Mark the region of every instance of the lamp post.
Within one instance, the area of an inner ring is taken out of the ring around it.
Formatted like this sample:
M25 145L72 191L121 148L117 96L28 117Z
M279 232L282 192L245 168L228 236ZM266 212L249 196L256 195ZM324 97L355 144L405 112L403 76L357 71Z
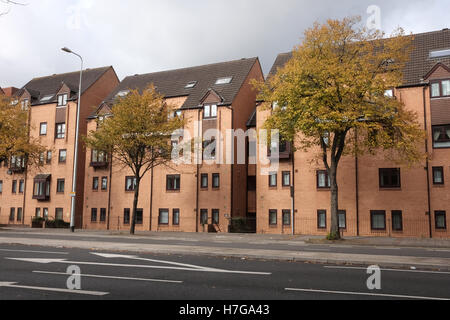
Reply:
M78 151L79 145L79 129L81 98L82 73L83 71L83 58L78 54L74 52L66 47L65 47L60 50L75 55L80 58L81 62L80 76L78 96L77 111L76 129L75 146L74 158L73 175L73 181L71 197L71 216L70 227L72 232L75 232L75 206L77 182Z

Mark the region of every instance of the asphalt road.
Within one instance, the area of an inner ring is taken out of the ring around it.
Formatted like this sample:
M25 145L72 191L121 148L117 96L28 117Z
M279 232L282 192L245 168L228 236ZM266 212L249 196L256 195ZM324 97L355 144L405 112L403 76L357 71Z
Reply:
M368 290L367 285L368 274L366 268L358 268L285 262L232 259L213 257L161 255L94 252L88 250L0 245L0 300L19 300L23 299L42 300L110 300L115 299L128 300L281 300L397 300L450 299L450 273L412 270L381 270L381 290ZM67 272L70 266L78 266L81 273L81 290L68 290L67 283L70 276Z
M252 242L234 241L230 240L225 237L223 239L211 241L205 241L197 239L188 239L188 237L181 239L166 237L133 237L127 238L123 236L92 236L80 234L72 235L70 233L62 234L44 234L28 232L19 232L10 231L6 232L2 232L0 236L4 238L10 238L12 242L16 238L24 238L40 240L50 239L59 240L65 240L72 239L81 241L92 242L105 240L109 242L143 244L158 244L181 246L187 246L191 245L212 247L221 248L258 249L288 251L292 250L310 252L326 252L356 254L381 255L410 256L429 258L435 257L440 258L450 258L450 248L445 249L441 248L420 248L398 247L352 245L332 245L306 244L301 241L263 241L256 239Z

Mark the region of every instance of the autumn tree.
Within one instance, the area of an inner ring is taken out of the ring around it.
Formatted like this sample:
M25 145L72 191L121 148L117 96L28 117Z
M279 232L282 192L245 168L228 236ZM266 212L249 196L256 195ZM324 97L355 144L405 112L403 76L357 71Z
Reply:
M34 165L39 166L41 154L45 152L45 148L41 145L39 140L30 136L31 126L29 122L29 111L28 106L22 104L17 100L5 96L0 95L0 161L10 161L13 157L20 160L21 166Z
M117 98L112 107L111 117L106 117L98 123L98 129L89 133L86 142L88 148L109 154L122 165L129 168L134 173L135 183L134 198L130 233L135 234L136 214L139 198L140 183L145 174L153 168L168 164L171 160L171 138L174 131L182 128L183 120L179 117L174 116L174 108L165 102L163 96L156 92L155 87L151 86L141 93L137 90L133 90L126 96Z
M331 186L331 233L329 237L333 239L340 239L338 220L339 204L338 172L340 161L345 154L373 154L381 152L389 159L412 164L420 159L424 154L418 148L423 145L424 134L417 121L417 115L406 109L402 102L393 96L394 89L402 84L404 68L411 52L412 36L405 36L403 30L399 29L389 39L380 31L366 29L360 26L360 18L354 17L341 20L329 20L324 24L316 24L305 32L303 43L297 46L294 50L292 59L265 83L256 83L256 87L261 90L261 99L280 107L276 108L265 124L267 129L278 129L282 138L295 143L295 147L304 151L319 150L319 161L322 161L329 175Z

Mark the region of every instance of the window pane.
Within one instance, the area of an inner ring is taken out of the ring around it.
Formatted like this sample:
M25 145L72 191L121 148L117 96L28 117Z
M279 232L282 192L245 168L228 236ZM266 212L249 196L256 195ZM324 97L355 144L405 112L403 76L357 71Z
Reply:
M277 225L277 211L275 210L271 210L269 213L269 221L270 225Z
M318 227L321 229L326 229L327 225L327 216L326 211L319 211L318 214Z
M372 218L371 216L372 222L372 229L375 230L384 230L386 229L385 218L385 213L383 212L372 212Z
M442 95L445 96L450 96L450 80L444 80L446 81L442 81Z
M396 231L401 231L403 230L402 213L401 211L394 211L392 212L392 216L393 230Z
M439 97L440 95L440 84L438 83L433 83L431 86L431 93L432 97Z
M443 172L443 168L433 168L434 182L434 184L443 184L444 182Z
M218 174L214 174L213 177L213 188L219 188L220 186L220 175Z
M208 105L204 107L204 117L207 118L211 117L211 107Z
M212 223L218 225L220 221L220 215L219 210L214 209L212 212L212 219L213 219Z
M167 210L160 210L160 214L159 221L160 224L168 225L169 223L169 211Z
M345 229L347 228L346 221L346 213L345 211L341 211L340 213L339 211L339 228L341 229Z
M180 223L180 210L178 209L174 209L173 212L173 225L179 225Z
M211 117L217 117L217 105L212 105L211 108Z

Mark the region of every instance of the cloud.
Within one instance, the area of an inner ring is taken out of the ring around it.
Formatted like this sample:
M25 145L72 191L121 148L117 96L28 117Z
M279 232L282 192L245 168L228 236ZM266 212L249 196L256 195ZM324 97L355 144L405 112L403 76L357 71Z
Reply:
M269 70L277 54L288 51L301 41L302 33L316 21L324 22L328 18L340 18L351 15L361 15L364 20L368 18L366 11L369 5L378 5L381 9L382 27L388 33L398 26L403 26L407 31L422 32L445 28L448 19L445 15L446 0L433 0L425 2L417 0L381 1L369 0L344 0L340 1L324 0L230 0L226 1L212 0L187 1L183 0L120 0L73 0L69 1L51 0L28 0L28 7L14 7L9 14L0 18L0 28L2 32L2 44L0 48L0 86L22 86L33 77L76 70L80 67L77 59L60 51L61 47L66 46L82 54L88 67L113 65L121 78L131 74L144 73L249 57L259 56L265 72Z

